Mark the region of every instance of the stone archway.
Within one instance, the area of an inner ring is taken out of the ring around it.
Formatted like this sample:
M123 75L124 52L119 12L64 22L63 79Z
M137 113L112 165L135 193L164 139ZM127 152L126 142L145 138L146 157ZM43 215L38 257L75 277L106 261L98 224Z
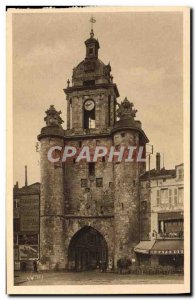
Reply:
M82 271L93 270L98 268L103 262L107 267L108 255L108 248L105 239L99 231L90 226L86 226L81 229L75 233L70 242L68 249L68 266L69 270Z

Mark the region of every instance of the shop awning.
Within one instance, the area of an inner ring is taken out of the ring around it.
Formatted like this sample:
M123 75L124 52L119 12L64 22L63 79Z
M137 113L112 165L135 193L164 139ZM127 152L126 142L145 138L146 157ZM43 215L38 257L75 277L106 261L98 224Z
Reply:
M155 244L153 246L150 251L150 254L163 255L174 255L183 254L184 252L184 241L182 240L156 240Z
M155 255L176 255L183 254L184 252L184 241L182 240L174 240L170 239L172 240L159 240L145 241L141 241L134 249L135 252L137 253Z
M151 250L155 242L155 240L151 240L153 241L141 241L134 249L135 252L145 254L149 254L150 248Z
M184 216L183 212L168 212L164 213L158 213L158 219L159 221L174 220L183 220Z

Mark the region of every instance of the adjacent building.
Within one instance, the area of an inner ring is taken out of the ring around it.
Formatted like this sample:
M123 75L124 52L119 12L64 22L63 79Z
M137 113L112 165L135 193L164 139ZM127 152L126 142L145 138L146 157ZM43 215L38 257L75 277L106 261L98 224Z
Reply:
M167 170L164 168L160 169L160 154L157 152L156 159L156 168L145 173L140 178L140 201L141 205L146 212L144 221L142 225L141 236L141 241L134 250L139 254L140 252L140 262L145 263L149 262L152 264L183 266L184 248L183 242L184 234L184 164L176 165L175 169ZM141 214L141 223L142 221L142 212Z
M17 270L31 270L33 261L39 259L39 222L40 200L40 183L36 183L29 185L27 183L27 176L25 186L19 188L18 183L14 186L13 192L14 208L14 257L14 268Z

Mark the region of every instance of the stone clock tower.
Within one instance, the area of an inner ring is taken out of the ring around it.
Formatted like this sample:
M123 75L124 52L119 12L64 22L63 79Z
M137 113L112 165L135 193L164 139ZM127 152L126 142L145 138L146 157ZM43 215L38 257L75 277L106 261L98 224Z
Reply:
M63 131L60 113L55 110L52 105L46 113L46 124L38 138L41 143L41 203L40 252L41 262L46 265L48 269L58 269L89 270L96 269L100 263L111 261L115 268L119 258L134 256L134 247L140 240L140 215L138 187L140 174L145 170L145 163L132 162L126 163L109 162L106 157L102 157L96 162L77 161L74 157L67 163L51 164L47 159L47 152L49 147L55 144L63 147L64 145L74 146L78 149L88 146L94 148L99 145L106 146L109 150L113 145L117 148L121 145L140 147L145 145L148 140L141 127L141 122L135 120L136 112L133 108L133 104L126 99L120 104L116 103L119 96L118 88L113 81L110 64L104 64L99 58L98 53L100 46L98 41L94 36L93 30L91 30L90 38L85 41L86 53L85 58L73 69L72 84L68 79L67 86L64 90L67 104L67 129ZM50 234L47 233L50 227Z
M119 94L116 84L113 81L113 77L111 74L111 69L110 64L106 65L98 58L99 42L94 37L93 31L91 31L90 38L85 41L86 49L86 57L77 67L73 69L72 86L70 86L70 82L68 80L68 87L64 90L67 96L67 129L73 130L75 134L84 134L89 132L100 133L106 132L114 125L116 117L115 113L116 109L116 100Z

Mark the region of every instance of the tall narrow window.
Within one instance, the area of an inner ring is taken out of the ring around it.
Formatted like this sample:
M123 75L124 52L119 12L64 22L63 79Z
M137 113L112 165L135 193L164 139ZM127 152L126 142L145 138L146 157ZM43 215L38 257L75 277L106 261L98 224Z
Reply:
M95 163L94 162L90 162L88 166L89 168L89 176L95 176Z
M93 53L93 48L89 48L89 54L92 55Z
M114 124L116 121L116 99L113 98L113 102L114 116Z
M160 190L157 190L157 206L161 205L160 204Z
M89 99L87 101L86 100L84 104L83 115L83 125L84 129L96 128L95 127L95 104L93 100Z
M177 205L177 188L175 188L174 191L174 204Z
M70 99L70 105L69 103L70 107L70 129L72 129L72 99Z
M111 119L110 121L111 115L111 97L109 94L108 99L108 126L112 125L111 124Z
M168 189L161 189L161 204L164 204L168 203Z
M172 189L169 189L169 204L172 204Z

